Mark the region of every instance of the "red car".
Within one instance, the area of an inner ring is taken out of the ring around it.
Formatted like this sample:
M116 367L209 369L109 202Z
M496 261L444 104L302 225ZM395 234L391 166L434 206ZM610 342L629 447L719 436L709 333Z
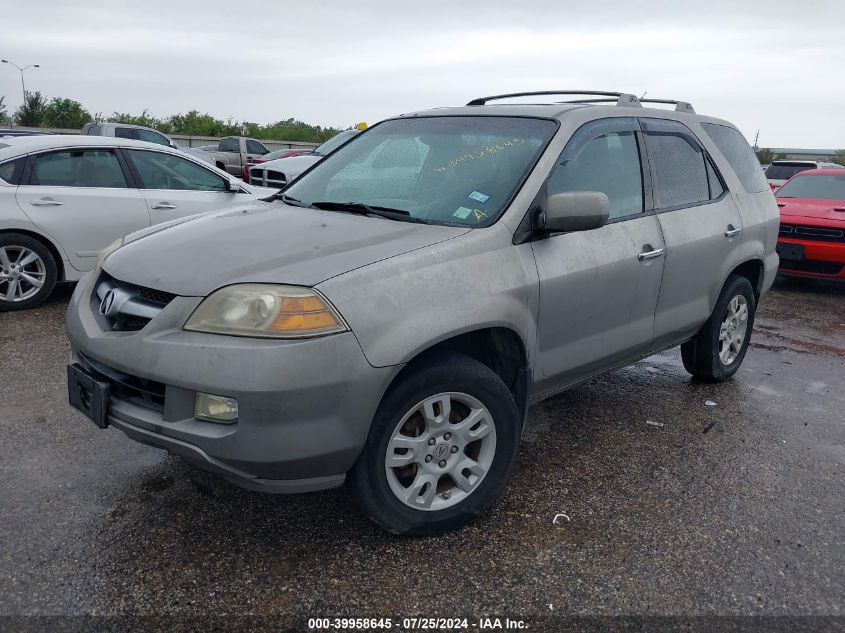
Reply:
M244 165L242 172L242 178L245 182L249 182L249 170L255 165L272 160L312 153L314 148L307 148L305 149L285 149L274 151L262 156L252 159Z
M791 275L845 280L845 169L817 169L798 173L787 181L776 193L781 219L777 250L780 257L780 272Z

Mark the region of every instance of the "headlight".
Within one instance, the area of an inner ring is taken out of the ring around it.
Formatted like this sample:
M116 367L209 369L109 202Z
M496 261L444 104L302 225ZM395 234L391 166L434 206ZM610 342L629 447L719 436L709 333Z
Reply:
M203 300L186 322L184 329L188 330L229 335L274 338L299 338L325 335L345 331L347 327L334 309L317 291L303 287L269 284L237 284L219 289Z
M122 237L113 242L102 250L98 255L97 262L97 268L102 267L102 265L107 256L122 246L124 242L124 238Z

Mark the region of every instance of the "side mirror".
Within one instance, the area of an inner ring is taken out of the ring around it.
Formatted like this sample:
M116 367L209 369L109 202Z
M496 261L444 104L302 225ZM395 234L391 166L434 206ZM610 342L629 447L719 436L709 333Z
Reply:
M605 193L593 191L581 191L554 194L549 196L545 212L540 219L541 228L550 232L560 232L583 231L599 228L607 222L610 211L610 201Z
M229 178L225 180L225 187L226 191L234 193L238 193L242 190L241 187L242 182L234 178Z

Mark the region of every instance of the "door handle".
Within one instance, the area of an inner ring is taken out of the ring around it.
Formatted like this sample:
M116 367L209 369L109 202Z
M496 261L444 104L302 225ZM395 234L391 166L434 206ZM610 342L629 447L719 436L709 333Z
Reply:
M656 250L640 252L638 256L639 261L647 260L659 257L663 255L666 249L661 248Z
M177 205L172 204L168 202L158 202L151 208L156 209L173 209L177 208Z
M734 237L742 233L742 228L734 228L733 225L729 225L727 229L724 234L727 238Z
M41 198L43 199L31 200L30 203L33 206L59 206L63 205L63 202L49 198Z

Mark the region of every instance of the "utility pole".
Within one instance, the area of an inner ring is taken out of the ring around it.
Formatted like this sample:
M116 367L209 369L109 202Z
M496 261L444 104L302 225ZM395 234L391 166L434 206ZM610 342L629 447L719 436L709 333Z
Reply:
M758 143L759 133L759 129L758 129L755 136L754 149L755 153L758 149Z
M16 64L15 63L5 59L1 59L0 62L9 64L17 68L20 72L22 88L22 93L24 105L26 101L26 93L24 79L24 71L30 68L40 68L40 64L31 64L24 67L21 67Z

